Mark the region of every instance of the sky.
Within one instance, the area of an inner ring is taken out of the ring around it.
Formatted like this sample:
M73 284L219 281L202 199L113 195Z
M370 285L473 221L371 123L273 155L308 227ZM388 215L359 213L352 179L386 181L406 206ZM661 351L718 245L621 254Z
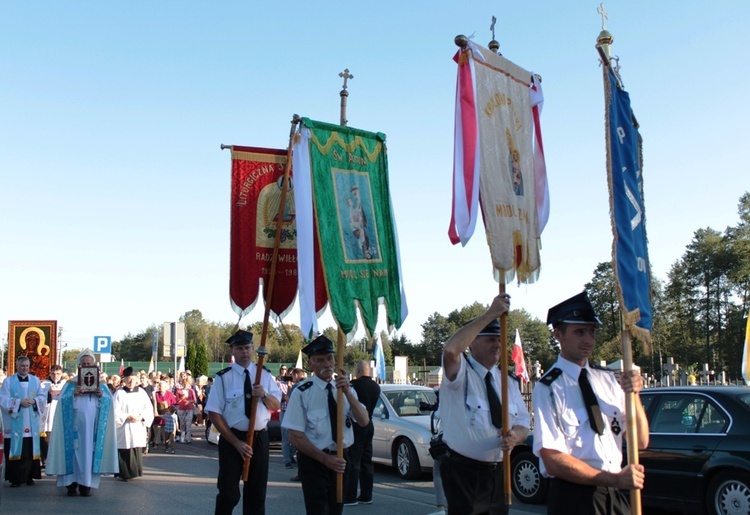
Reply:
M58 320L62 344L74 349L92 345L94 336L122 337L173 320L196 308L212 322L237 322L229 301L229 228L230 154L220 144L286 148L293 114L338 124L342 70L349 69L348 126L387 134L391 194L397 223L409 315L399 332L415 343L421 340L421 325L434 313L447 314L475 301L489 304L498 291L481 227L466 247L451 246L447 234L450 212L456 69L454 36L464 34L485 47L491 39L490 18L497 16L495 36L505 57L542 77L545 99L542 124L551 200L551 218L542 236L541 271L536 284L507 286L512 309L522 308L543 321L549 307L581 291L599 263L610 259L612 238L606 178L603 83L595 42L603 24L595 2L399 1L362 2L26 1L0 1L0 320ZM652 273L663 282L698 228L736 226L738 199L750 186L743 148L748 142L748 105L739 94L750 81L745 55L750 3L742 1L617 0L605 3L606 23L643 136L646 219ZM262 320L260 303L242 324ZM298 309L283 321L299 325ZM319 321L323 328L334 324L329 313Z

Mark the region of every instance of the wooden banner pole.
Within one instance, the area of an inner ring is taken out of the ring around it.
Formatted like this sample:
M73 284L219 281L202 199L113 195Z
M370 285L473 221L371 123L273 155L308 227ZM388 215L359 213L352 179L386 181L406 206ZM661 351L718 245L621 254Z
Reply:
M508 405L509 394L508 387L508 332L507 325L508 313L506 312L499 319L501 332L500 339L501 398L502 412L502 430L503 438L510 431ZM504 489L504 495L505 505L510 506L512 502L510 455L510 451L503 451ZM506 291L505 284L500 282L499 289L500 295L505 295Z
M285 207L292 162L292 147L295 130L301 119L295 114L291 123L289 142L286 161L277 221L276 230L267 290L260 344L255 352L258 356L254 386L258 386L261 381L264 360L268 352L265 346L267 335L271 304L274 289L281 235L281 226ZM251 448L254 443L254 429L257 411L258 398L253 396L251 403L251 412L247 434L246 442ZM248 480L251 457L247 457L243 464L242 478L244 482Z
M631 392L626 394L626 406L627 428L626 434L627 446L628 464L639 464L638 436L638 430L636 418L637 414L635 393ZM622 333L623 373L629 373L633 368L633 362L632 347L629 335L626 328ZM631 515L637 515L641 514L641 491L633 488L630 492L630 499Z
M344 436L344 394L342 389L337 389L337 457L343 459L344 448L343 444ZM342 330L338 328L336 360L337 358L337 374L343 373L343 361L345 341L345 336ZM337 473L336 478L336 487L337 503L343 503L343 473Z

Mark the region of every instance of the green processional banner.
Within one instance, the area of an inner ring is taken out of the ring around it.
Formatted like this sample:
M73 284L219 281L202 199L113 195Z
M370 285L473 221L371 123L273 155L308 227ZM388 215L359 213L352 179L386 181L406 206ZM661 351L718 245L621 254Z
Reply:
M399 271L394 223L389 188L385 135L346 127L318 122L303 118L303 126L309 130L309 159L314 211L329 299L334 317L345 333L350 333L356 324L356 305L359 305L364 322L370 333L375 331L378 313L378 303L386 303L389 326L400 327L402 322ZM295 170L295 175L299 175L302 170Z

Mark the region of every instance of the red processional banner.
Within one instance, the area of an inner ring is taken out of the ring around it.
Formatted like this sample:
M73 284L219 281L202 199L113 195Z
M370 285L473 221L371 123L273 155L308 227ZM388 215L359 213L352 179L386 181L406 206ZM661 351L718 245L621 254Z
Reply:
M287 158L287 150L232 146L230 279L230 299L233 310L240 316L247 315L257 303L261 282L263 286L263 301L266 299L277 226L281 232L273 294L270 305L271 312L278 319L283 318L293 306L298 286L297 271L297 233L293 191L287 192L281 217L279 218L284 171ZM322 310L325 306L327 298L323 282L316 289L316 307ZM316 276L320 266L320 260L316 259ZM317 257L319 253L316 241L315 252ZM289 181L293 190L293 180Z

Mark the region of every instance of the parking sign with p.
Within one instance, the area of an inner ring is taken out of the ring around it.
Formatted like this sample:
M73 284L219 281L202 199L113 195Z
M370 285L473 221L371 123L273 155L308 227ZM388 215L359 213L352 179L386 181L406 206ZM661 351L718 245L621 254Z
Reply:
M94 336L94 352L97 353L107 354L111 353L111 336Z

